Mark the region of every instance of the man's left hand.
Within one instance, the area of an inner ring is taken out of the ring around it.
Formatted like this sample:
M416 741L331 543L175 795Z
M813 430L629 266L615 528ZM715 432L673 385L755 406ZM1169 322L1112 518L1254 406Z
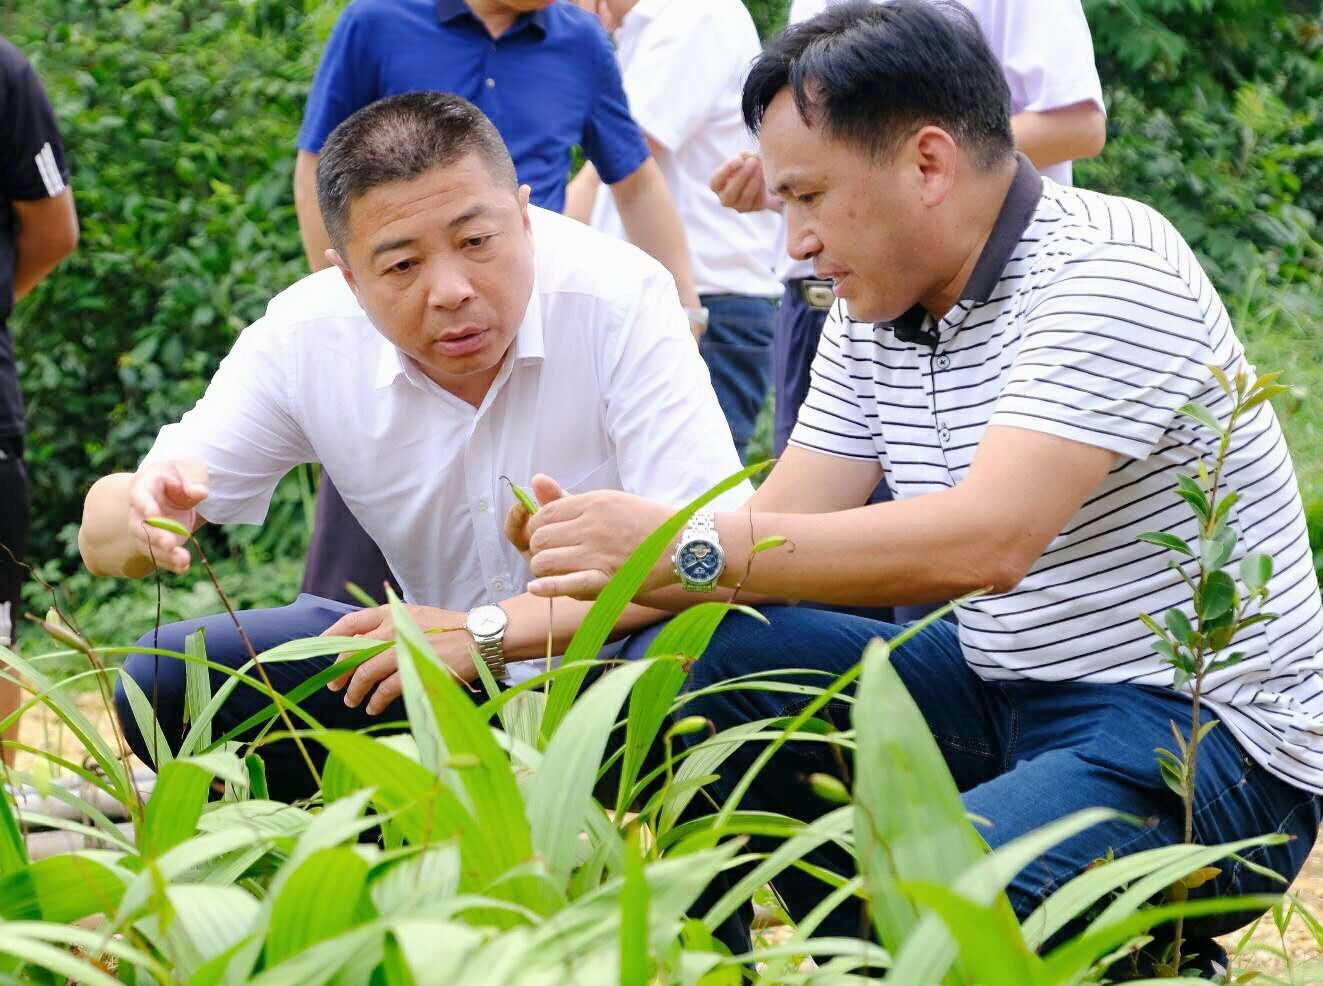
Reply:
M428 633L427 638L438 658L457 678L467 684L477 677L472 655L473 639L464 627L467 614L432 607L411 605L405 607L419 628ZM347 707L356 708L367 698L366 714L377 716L402 695L402 683L399 675L396 650L392 647L328 683L327 687L333 691L345 690L344 700ZM359 636L380 640L394 640L395 629L388 605L347 614L323 632L322 636Z
M580 495L563 497L543 506L527 523L531 571L535 577L527 587L530 592L543 597L568 596L580 599L594 599L643 540L674 513L668 506L618 491L601 490ZM645 581L641 591L658 588L674 579L669 557L663 555Z

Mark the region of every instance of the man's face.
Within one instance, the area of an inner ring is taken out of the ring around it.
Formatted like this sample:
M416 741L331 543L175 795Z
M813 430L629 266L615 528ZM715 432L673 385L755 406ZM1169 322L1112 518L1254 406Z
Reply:
M902 153L886 165L871 155L825 135L819 127L806 125L796 108L791 90L785 87L768 105L759 135L767 185L784 200L789 253L797 259L812 259L817 277L832 279L836 296L845 300L850 317L863 321L891 321L906 311L922 297L931 276L925 268L923 188L919 169L907 165L908 156Z
M515 191L495 180L479 157L470 153L450 165L430 171L414 179L378 186L350 204L344 257L336 259L359 302L376 328L399 349L413 358L432 380L465 399L480 398L495 377L523 319L533 285L533 246L527 211L528 187Z

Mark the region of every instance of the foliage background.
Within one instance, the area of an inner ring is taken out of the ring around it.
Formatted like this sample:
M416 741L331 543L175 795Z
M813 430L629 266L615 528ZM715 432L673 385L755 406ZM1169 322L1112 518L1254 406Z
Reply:
M45 579L61 583L92 638L122 641L143 626L156 604L153 586L123 586L77 573L76 528L84 491L101 473L132 468L159 428L191 406L240 328L261 314L266 300L304 272L292 201L294 140L317 54L344 0L0 0L0 31L27 53L44 77L65 135L83 229L82 246L12 318L29 412L29 463L34 485L34 562ZM1171 217L1204 260L1260 370L1282 368L1294 391L1278 402L1310 512L1317 562L1323 555L1323 430L1316 403L1323 386L1323 259L1318 218L1323 212L1323 13L1317 3L1291 0L1084 0L1110 113L1108 145L1100 159L1076 166L1077 182L1147 201ZM207 534L226 588L240 605L285 603L296 590L308 528L308 474L284 483L265 527ZM165 596L166 619L215 608L210 587L185 581ZM765 35L784 22L786 0L745 0ZM33 583L30 608L45 610L45 592Z

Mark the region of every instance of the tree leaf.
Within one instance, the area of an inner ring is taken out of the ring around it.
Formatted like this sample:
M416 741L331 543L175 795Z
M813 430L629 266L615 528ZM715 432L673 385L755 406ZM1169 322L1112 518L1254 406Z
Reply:
M1234 579L1225 571L1216 571L1208 574L1197 602L1197 609L1201 620L1205 625L1233 611L1238 601L1238 592Z
M1181 609L1173 608L1166 611L1164 615L1164 622L1174 637L1183 644L1189 645L1194 637L1194 628L1186 614Z
M1160 546L1187 556L1193 557L1194 552L1185 541L1172 534L1164 532L1148 532L1139 535L1138 540Z
M1251 553L1244 556L1240 563L1240 573L1242 582L1249 591L1253 592L1266 587L1272 577L1274 566L1273 559L1269 555L1261 553Z
M1220 437L1223 431L1223 426L1217 417L1206 407L1195 402L1189 402L1178 408L1177 412L1193 419L1208 428Z

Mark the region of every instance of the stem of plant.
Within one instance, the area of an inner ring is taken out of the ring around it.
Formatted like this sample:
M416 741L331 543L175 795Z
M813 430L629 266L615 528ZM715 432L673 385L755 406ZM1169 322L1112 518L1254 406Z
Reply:
M271 693L275 707L319 789L322 784L322 779L290 717L284 703L283 696L274 686L260 660L253 645L222 588L200 544L194 534L190 539L209 579L216 590L224 608L234 624L248 654L263 683Z

